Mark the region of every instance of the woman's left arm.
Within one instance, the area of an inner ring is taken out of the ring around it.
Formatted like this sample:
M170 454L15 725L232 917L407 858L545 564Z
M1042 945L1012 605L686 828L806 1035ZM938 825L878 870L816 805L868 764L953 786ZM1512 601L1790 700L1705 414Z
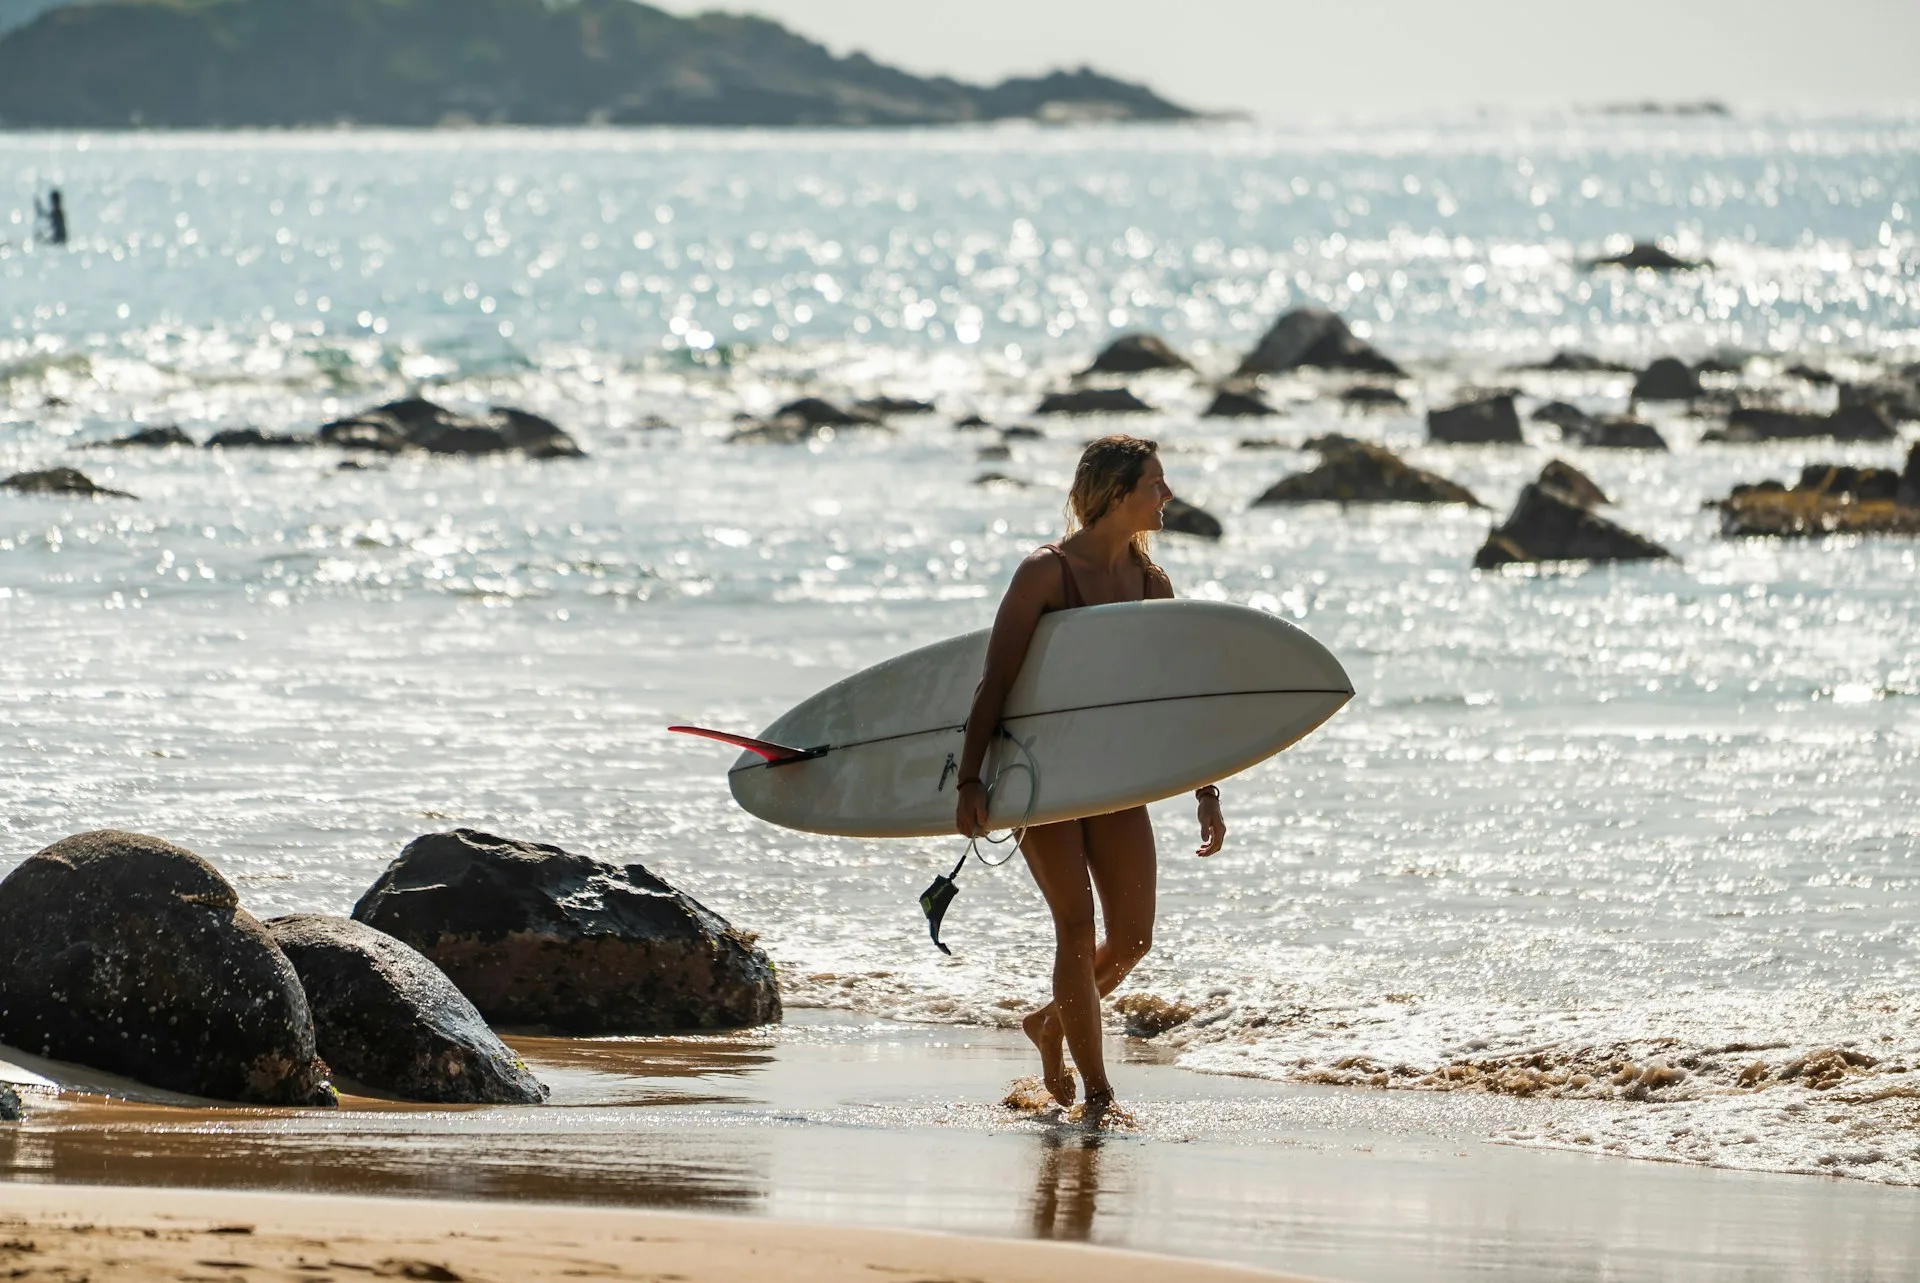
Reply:
M1196 857L1208 857L1222 849L1226 834L1226 828L1221 809L1219 789L1209 784L1196 792L1201 845L1195 851ZM1163 569L1156 566L1147 574L1147 600L1172 599L1175 594L1169 577Z

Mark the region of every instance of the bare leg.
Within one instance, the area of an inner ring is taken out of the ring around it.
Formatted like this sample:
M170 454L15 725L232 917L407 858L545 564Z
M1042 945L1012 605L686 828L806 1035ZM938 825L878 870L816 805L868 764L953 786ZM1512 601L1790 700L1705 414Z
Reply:
M1067 821L1027 829L1020 845L1030 870L1047 901L1054 921L1056 941L1051 1012L1085 1081L1089 1098L1112 1098L1104 1067L1098 989L1095 978L1095 940L1094 899L1081 821ZM1029 1017L1026 1027L1041 1053L1048 1089L1064 1105L1072 1103L1073 1085L1058 1057L1058 1045L1046 1031L1047 1020L1038 1012L1039 1020Z

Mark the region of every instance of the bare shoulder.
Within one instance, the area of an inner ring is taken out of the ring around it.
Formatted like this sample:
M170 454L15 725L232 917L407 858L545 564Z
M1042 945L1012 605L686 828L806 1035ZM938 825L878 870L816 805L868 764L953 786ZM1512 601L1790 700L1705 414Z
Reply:
M1157 564L1151 564L1146 571L1147 589L1147 600L1172 599L1176 596L1169 574Z
M1043 546L1028 554L1015 570L1007 592L1007 600L1019 599L1040 607L1055 607L1065 600L1058 555L1049 548Z

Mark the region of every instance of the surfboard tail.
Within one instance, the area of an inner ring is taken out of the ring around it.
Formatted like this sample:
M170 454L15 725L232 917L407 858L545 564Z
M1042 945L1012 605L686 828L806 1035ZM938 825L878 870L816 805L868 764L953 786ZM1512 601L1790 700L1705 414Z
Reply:
M808 749L797 748L751 737L713 729L674 724L666 729L670 732L686 734L722 742L758 755L771 766L820 757L828 751L825 746Z

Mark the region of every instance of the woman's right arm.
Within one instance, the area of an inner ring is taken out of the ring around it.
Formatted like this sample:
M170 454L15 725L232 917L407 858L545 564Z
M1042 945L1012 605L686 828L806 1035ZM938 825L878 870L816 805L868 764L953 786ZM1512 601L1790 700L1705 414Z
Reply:
M1042 551L1030 555L1017 569L998 610L990 636L983 672L968 718L960 762L956 828L962 836L973 837L984 831L988 798L980 774L992 734L999 723L1006 697L1022 666L1036 624L1055 596L1064 599L1059 570L1052 554Z

